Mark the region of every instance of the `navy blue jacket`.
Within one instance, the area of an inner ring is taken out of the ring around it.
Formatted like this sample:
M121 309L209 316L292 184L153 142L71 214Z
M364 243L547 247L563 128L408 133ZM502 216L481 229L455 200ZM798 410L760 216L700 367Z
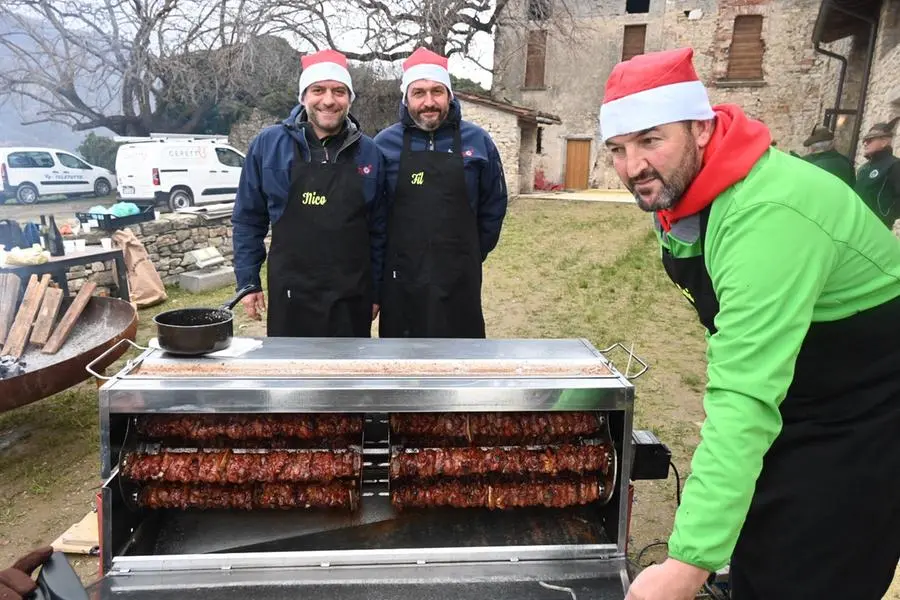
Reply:
M251 143L243 168L232 216L233 232L234 266L238 288L251 284L260 285L260 270L266 258L264 240L271 224L276 223L283 213L289 198L290 176L295 154L295 146L299 143L303 160L309 163L311 150L301 127L306 120L306 112L298 105L288 118L280 124L264 128ZM376 303L378 298L383 267L387 228L386 177L384 157L372 139L362 134L355 120L348 118L348 134L341 149L331 158L334 162L342 152L354 152L358 171L363 179L365 202L367 207L371 245L371 257Z
M375 138L375 142L384 154L386 161L388 188L388 204L392 203L395 195L404 130L412 128L411 151L435 150L445 152L451 149L454 138L452 128L459 124L469 204L477 217L482 260L496 247L507 208L508 200L507 188L499 152L488 133L473 123L462 120L459 102L454 98L451 102L447 118L435 132L425 132L415 125L406 106L401 103L399 122L380 132Z

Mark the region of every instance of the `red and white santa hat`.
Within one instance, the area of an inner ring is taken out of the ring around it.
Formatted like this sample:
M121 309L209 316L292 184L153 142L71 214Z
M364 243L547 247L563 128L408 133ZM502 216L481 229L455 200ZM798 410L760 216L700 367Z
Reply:
M349 89L351 96L351 103L355 98L352 83L352 79L348 69L347 59L343 54L334 50L328 49L301 57L302 72L299 81L299 97L301 102L305 91L308 87L318 82L331 80L345 84Z
M637 132L661 125L681 121L714 119L714 113L705 87L699 79L692 62L693 52L691 48L678 49L639 55L614 67L607 81L600 111L600 121L601 135L604 142L613 137Z
M403 63L403 73L401 81L401 89L404 105L406 101L406 93L410 84L419 80L429 80L443 84L447 88L451 98L453 94L448 66L448 59L436 53L425 48L418 48Z

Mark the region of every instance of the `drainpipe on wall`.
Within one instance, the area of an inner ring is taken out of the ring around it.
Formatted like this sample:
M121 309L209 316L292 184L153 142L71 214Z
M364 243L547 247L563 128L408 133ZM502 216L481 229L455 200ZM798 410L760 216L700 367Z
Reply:
M845 81L846 73L848 66L848 58L841 55L822 48L820 41L815 44L815 51L821 54L838 60L841 64L840 73L838 81L835 104L832 110L835 117L835 123L831 125L824 121L823 124L833 131L836 129L837 111L841 109L843 88Z
M871 19L832 3L831 5L833 9L864 22L869 25L869 36L868 45L860 95L857 107L857 126L854 130L850 146L850 153L851 161L857 154L857 146L859 141L868 89L869 82L874 55L878 24L878 18ZM879 2L878 10L880 15L881 6Z

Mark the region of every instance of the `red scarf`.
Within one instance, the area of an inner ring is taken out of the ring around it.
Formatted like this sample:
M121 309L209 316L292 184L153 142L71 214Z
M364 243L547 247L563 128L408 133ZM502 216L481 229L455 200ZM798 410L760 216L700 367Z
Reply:
M714 107L716 122L711 139L704 152L701 169L675 207L657 212L660 223L667 232L676 221L702 211L721 193L735 183L743 179L771 145L771 135L766 125L759 121L751 119L736 105L725 104Z

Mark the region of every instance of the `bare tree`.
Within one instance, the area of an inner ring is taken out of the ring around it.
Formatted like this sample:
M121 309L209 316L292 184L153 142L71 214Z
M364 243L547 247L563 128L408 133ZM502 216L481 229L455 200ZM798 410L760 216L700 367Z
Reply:
M518 0L274 0L278 5L270 15L271 31L295 35L312 49L335 48L354 61L395 61L407 57L415 47L423 46L449 57L458 54L474 60L471 50L478 36L491 38L502 21L507 27L517 23L524 26L536 16ZM575 0L536 0L543 5L553 5L552 15L549 9L540 17L568 36L578 26L567 3Z
M80 131L104 126L119 134L142 135L152 131L193 132L212 110L219 110L224 103L265 88L260 84L273 78L283 80L285 69L297 70L296 55L286 42L259 37L272 3L267 0L4 0L0 5L0 53L5 54L0 75L0 99L15 98L32 117L31 122L59 122Z

